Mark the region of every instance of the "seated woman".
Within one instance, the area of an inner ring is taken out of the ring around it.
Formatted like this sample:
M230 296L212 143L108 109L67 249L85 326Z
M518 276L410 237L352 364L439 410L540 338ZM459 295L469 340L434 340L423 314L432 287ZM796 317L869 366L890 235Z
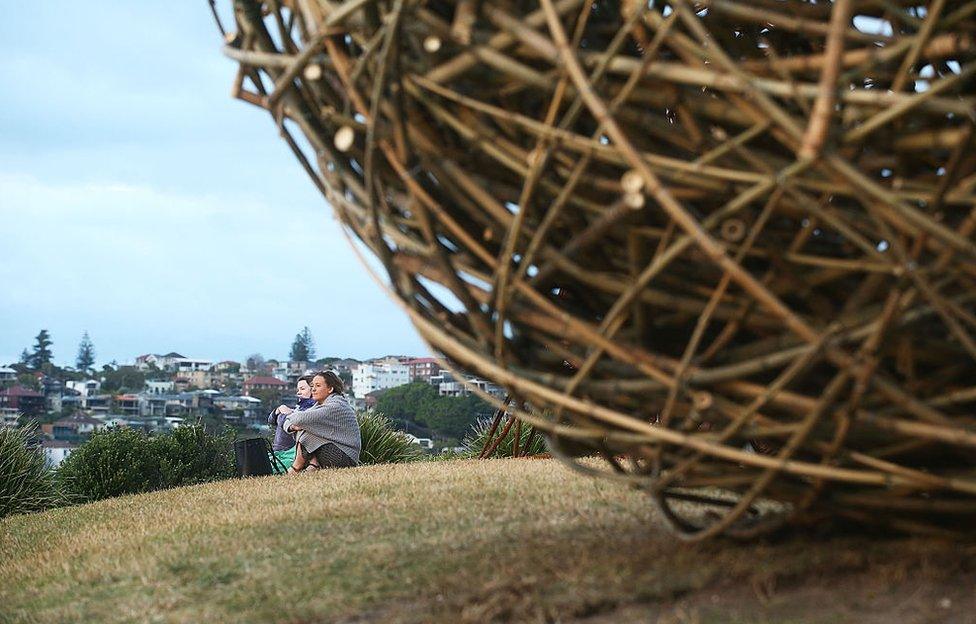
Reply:
M297 453L289 473L299 472L310 466L325 468L351 467L358 465L361 446L361 436L355 412L343 394L343 383L333 371L315 373L312 380L311 391L316 404L306 410L294 411L285 407L282 411L286 416L283 426L286 432L295 432Z
M286 406L280 405L268 415L268 425L275 430L275 436L272 445L274 456L271 467L278 473L284 472L288 468L278 468L279 464L287 467L293 464L296 453L296 442L295 437L284 429L284 415L292 410ZM311 384L312 378L309 374L298 379L296 388L297 404L296 410L301 411L312 406L316 403L311 397Z

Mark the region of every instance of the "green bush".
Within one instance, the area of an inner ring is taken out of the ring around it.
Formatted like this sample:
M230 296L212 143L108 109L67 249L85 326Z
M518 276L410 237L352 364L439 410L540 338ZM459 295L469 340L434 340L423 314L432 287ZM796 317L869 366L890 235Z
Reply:
M478 457L489 442L488 436L491 424L491 420L481 420L473 426L469 434L464 440L463 445L473 457ZM532 434L533 428L523 422L519 438L519 455L534 455L547 452L545 441L540 433ZM514 452L515 432L517 425L513 425L492 454L491 457L512 457ZM503 431L506 423L503 421L498 425L491 442ZM528 452L524 449L529 444Z
M207 433L201 424L179 427L170 434L150 435L128 428L115 428L95 434L64 461L56 473L63 490L72 501L84 502L228 478L235 475L231 433L223 432L216 435Z
M0 518L15 514L39 511L56 506L63 502L52 472L46 465L42 451L31 443L35 429L30 427L0 429Z
M395 430L392 426L390 420L380 413L376 412L361 412L357 414L361 435L362 445L360 455L360 463L365 465L384 463L400 463L418 460L424 456L423 450L417 445L411 442L404 433Z
M209 434L200 424L191 426L183 426L176 429L170 434L155 437L154 442L158 451L162 475L163 487L174 487L236 477L236 469L233 449L234 431L226 429L216 434Z

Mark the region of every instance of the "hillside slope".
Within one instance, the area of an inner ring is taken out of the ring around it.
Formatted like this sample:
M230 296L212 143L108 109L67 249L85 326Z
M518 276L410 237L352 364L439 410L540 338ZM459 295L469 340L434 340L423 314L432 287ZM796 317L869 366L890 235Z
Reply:
M926 540L870 540L863 536L810 537L797 534L781 540L744 545L721 542L699 545L679 544L662 526L645 497L618 485L579 477L551 460L491 460L377 466L299 476L230 481L113 500L0 521L0 621L311 622L356 621L657 621L945 621L964 621L976 611L976 578L971 567L972 548Z

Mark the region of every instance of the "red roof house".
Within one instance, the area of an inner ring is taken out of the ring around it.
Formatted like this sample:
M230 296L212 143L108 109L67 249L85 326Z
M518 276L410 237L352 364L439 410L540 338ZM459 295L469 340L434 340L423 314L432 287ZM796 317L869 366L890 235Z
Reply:
M243 386L245 395L248 395L250 391L257 390L264 390L283 389L289 386L289 384L276 378L267 376L256 376L250 378L244 382Z
M0 408L11 410L15 410L26 415L38 415L44 411L45 403L45 398L43 394L20 385L16 385L0 391Z

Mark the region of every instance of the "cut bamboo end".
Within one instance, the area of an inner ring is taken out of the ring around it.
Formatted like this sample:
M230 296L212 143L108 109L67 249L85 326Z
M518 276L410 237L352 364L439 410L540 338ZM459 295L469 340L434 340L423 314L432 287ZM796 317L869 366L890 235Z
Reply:
M738 219L727 219L722 223L720 231L722 238L729 242L739 242L745 235L746 227L742 220Z
M701 411L709 409L713 404L714 400L711 393L704 391L695 392L693 396L693 401L695 408Z
M644 186L644 180L642 175L636 169L631 169L623 174L621 178L621 185L625 193L632 194L640 193Z
M323 71L321 66L317 64L309 64L304 70L303 75L306 80L311 81L316 81L321 79L323 75Z
M350 126L346 125L341 127L336 133L334 137L334 145L339 151L344 152L348 151L352 146L355 140L355 130Z
M426 38L423 43L423 47L427 52L432 54L438 52L442 46L442 42L440 38L436 36L431 35Z
M645 203L645 198L643 194L639 193L627 193L624 197L624 201L625 205L632 209L636 210L642 208Z

